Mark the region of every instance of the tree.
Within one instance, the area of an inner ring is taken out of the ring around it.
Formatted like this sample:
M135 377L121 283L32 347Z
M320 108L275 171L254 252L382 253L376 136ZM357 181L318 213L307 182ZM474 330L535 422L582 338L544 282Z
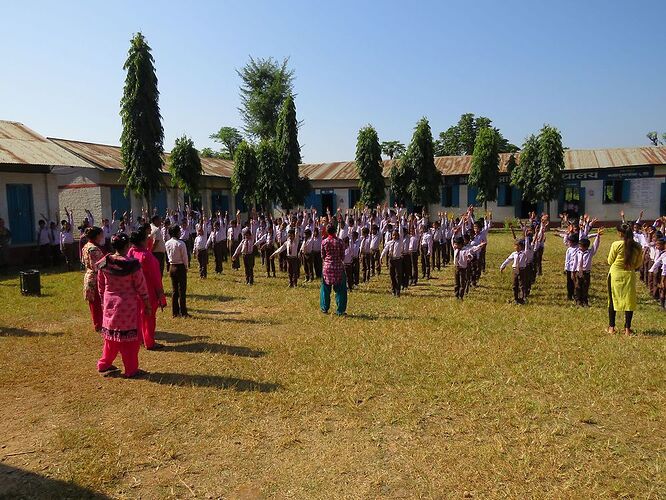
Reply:
M243 137L236 128L226 126L221 128L218 132L209 136L212 139L222 144L222 148L217 157L225 159L233 159L236 150L239 144L243 141Z
M206 147L201 150L199 154L200 154L200 157L205 158L221 158L221 154L218 152L212 149L213 148Z
M300 146L298 140L298 124L293 96L288 95L282 104L278 119L275 143L278 157L278 169L280 173L278 178L282 184L279 193L278 199L282 208L290 209L303 203L310 188L308 180L299 176L299 166L301 162Z
M259 144L256 151L257 165L257 179L255 193L256 204L265 211L269 211L274 203L278 201L283 187L283 183L275 181L281 176L278 154L274 141L262 140Z
M133 192L149 201L152 195L159 189L162 183L163 147L164 134L160 115L158 83L151 50L141 33L137 33L131 41L127 59L123 67L127 72L125 82L120 113L122 121L121 154L124 168L121 177L126 183L125 193Z
M434 149L432 135L428 120L423 117L417 124L411 141L404 156L401 160L401 165L405 170L404 175L410 176L410 181L407 187L407 192L413 203L424 207L439 200L441 179L441 174L437 169L434 162Z
M395 202L399 205L405 205L409 200L409 186L412 181L412 177L411 172L407 170L405 163L405 155L393 162L390 172L390 189L394 196Z
M468 184L478 188L476 200L483 203L487 210L487 201L496 201L499 176L499 134L492 128L484 128L479 131L476 138Z
M536 203L539 199L539 195L537 190L537 186L539 171L539 139L533 134L526 139L521 150L520 159L519 163L511 170L511 184L521 190L522 195L522 199L530 203Z
M180 138L176 139L174 147L171 152L169 159L169 171L171 175L171 182L173 187L177 187L183 190L183 192L192 198L198 197L200 181L202 173L202 167L200 158L198 152L195 148L192 140L184 135Z
M516 156L512 153L507 161L506 168L508 174L511 175L515 168L516 168L517 164L515 157Z
M256 203L257 163L257 159L255 150L253 146L247 142L243 140L236 150L234 158L234 166L231 179L232 189L233 193L240 196L248 206Z
M382 152L376 130L370 125L360 129L358 134L355 160L359 181L359 186L361 190L361 196L360 200L365 207L373 207L385 199L385 181L383 175L383 165L381 155Z
M544 125L539 134L539 162L537 191L539 199L547 203L547 212L550 213L550 201L558 195L563 186L563 177L562 173L565 167L564 158L564 153L561 134L556 128L549 125Z
M395 141L384 141L380 143L381 151L384 155L388 156L390 160L401 157L405 151L405 146L403 143L393 140Z
M458 123L445 131L440 133L439 139L436 143L435 152L436 156L451 156L472 155L474 150L475 142L479 131L486 128L491 128L492 120L486 117L481 116L477 117L471 113L462 114ZM500 133L499 129L493 127L498 134L499 153L518 151L518 147L512 144Z
M666 144L666 133L662 134L662 139L660 140L657 132L655 131L651 131L646 134L646 137L649 139L653 146L657 146Z
M271 58L265 59L251 59L242 69L237 72L242 81L240 89L241 106L239 110L245 124L244 131L250 136L260 140L271 139L275 138L279 110L284 100L293 93L293 83L294 71L287 69L288 59L284 59L281 64Z

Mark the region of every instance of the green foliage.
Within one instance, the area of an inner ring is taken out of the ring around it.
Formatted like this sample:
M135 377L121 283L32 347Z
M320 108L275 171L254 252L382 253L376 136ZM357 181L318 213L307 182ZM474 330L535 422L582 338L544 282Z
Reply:
M254 204L256 200L256 189L258 169L256 153L253 146L244 140L238 147L234 159L234 167L231 178L232 190L234 194L238 194L248 206Z
M360 129L358 134L356 152L356 167L359 178L359 186L361 190L361 196L360 201L363 206L372 207L383 201L385 197L385 181L382 174L383 168L381 153L382 152L376 130L370 125Z
M284 59L281 64L271 58L265 59L251 59L238 73L242 81L240 90L241 106L239 110L245 123L244 130L250 136L261 140L274 138L276 134L276 127L280 108L284 100L293 93L293 81L294 71L287 69L288 59Z
M540 200L549 203L552 199L556 198L563 186L563 177L562 173L565 167L561 133L556 128L549 125L544 125L539 134L539 162L537 192Z
M185 194L194 198L198 197L202 168L201 161L198 152L195 148L192 140L184 135L180 138L176 139L174 148L172 150L169 159L169 171L171 175L172 186L177 187L183 190Z
M404 144L398 141L383 141L380 145L382 153L387 156L392 160L395 158L400 158L404 154L406 149Z
M666 133L662 134L662 139L659 139L658 133L655 131L651 131L646 134L646 136L649 140L653 146L657 146L666 144Z
M477 202L486 204L489 201L495 201L497 197L497 190L499 179L499 134L494 128L484 128L479 131L476 138L468 184L478 188L477 197Z
M394 161L390 171L390 188L398 205L405 205L410 198L408 189L412 179L412 173L407 170L405 162L405 155Z
M205 158L223 158L221 153L212 149L213 148L205 147L207 148L203 148L200 152L200 157Z
M435 150L435 156L452 156L473 155L476 138L480 130L487 128L491 128L492 122L489 118L481 116L477 117L471 113L462 114L458 123L445 131L439 134L439 139L436 143ZM498 149L500 153L518 151L518 147L512 144L500 133L499 129L492 127L498 133Z
M309 181L299 176L299 166L301 162L300 147L298 140L298 122L293 98L290 94L285 99L281 107L277 124L277 131L275 143L278 157L280 176L273 182L281 182L282 186L279 191L278 199L282 208L289 209L302 204L310 188Z
M243 137L235 127L223 127L216 133L209 136L212 139L222 144L222 150L214 157L225 159L233 159L236 150L239 144L243 141Z
M434 162L433 140L431 130L427 118L422 118L417 124L410 144L400 163L404 171L403 175L409 176L410 180L407 186L407 193L414 204L425 206L438 201L440 194L441 174L437 169Z
M280 196L284 185L280 180L281 172L277 149L276 149L274 141L264 140L259 143L256 151L257 165L257 179L255 193L256 204L266 211L270 210L273 204L277 202Z
M519 164L511 171L511 184L521 190L522 195L522 199L530 203L535 203L539 201L539 196L537 188L539 169L539 142L537 137L532 134L526 140L521 151Z
M162 182L163 146L164 134L160 116L158 83L154 66L154 61L150 48L141 33L137 33L131 41L127 59L122 69L127 72L125 82L120 113L122 121L121 154L124 168L121 177L126 183L126 194L132 192L149 200L154 192L160 189Z

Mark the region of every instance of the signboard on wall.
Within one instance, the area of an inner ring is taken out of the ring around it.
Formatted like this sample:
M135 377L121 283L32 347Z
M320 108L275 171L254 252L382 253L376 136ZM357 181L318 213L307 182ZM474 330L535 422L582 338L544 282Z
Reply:
M650 177L654 177L654 167L650 166L646 167L621 169L611 169L604 170L600 169L591 171L566 171L562 174L565 181L596 180L609 180L636 179Z

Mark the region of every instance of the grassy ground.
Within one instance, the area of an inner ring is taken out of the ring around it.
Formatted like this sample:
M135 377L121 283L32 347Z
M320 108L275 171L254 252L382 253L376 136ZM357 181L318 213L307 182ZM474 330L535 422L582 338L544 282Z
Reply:
M141 366L151 373L145 380L102 379L94 371L102 340L92 331L78 273L44 275L42 298L20 297L16 278L0 281L0 495L18 491L80 497L95 491L113 498L396 497L666 497L666 316L647 296L642 286L635 326L637 337L606 335L605 258L613 235L606 235L594 269L590 310L577 308L564 301L561 240L549 235L543 275L526 307L510 305L510 274L499 275L498 265L512 249L508 234L492 233L488 251L489 271L463 304L452 298L452 269L441 271L429 282L411 289L400 299L390 297L387 275L351 294L348 318L325 317L318 310L318 286L312 283L289 291L285 276L274 279L259 278L253 288L245 287L241 271L199 281L193 269L189 274L191 320L174 320L165 312L158 316L158 337L165 350L140 353Z

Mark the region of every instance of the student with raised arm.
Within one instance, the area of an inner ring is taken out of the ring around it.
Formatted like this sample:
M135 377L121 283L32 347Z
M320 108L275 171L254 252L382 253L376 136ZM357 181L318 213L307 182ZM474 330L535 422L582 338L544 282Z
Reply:
M513 274L513 291L515 304L525 304L525 300L527 293L527 276L526 274L527 260L525 253L525 239L515 241L515 249L500 266L500 272L503 272L506 266L511 263Z
M293 288L298 286L298 280L300 272L300 261L298 255L298 242L295 229L290 229L287 234L287 240L269 257L272 259L284 253L286 256L287 271L289 276L289 287Z
M254 285L254 276L255 254L254 256L255 243L252 231L248 228L244 228L242 232L243 236L232 257L232 260L237 261L242 254L243 264L245 273L246 285Z
M589 307L589 291L591 280L592 259L597 252L599 248L601 238L600 237L603 233L603 228L599 228L592 244L590 248L590 240L586 237L579 240L578 244L578 248L574 255L575 285L575 296L576 304L585 307Z
M65 212L68 219L61 221L61 228L59 238L60 251L64 258L68 271L72 271L75 258L75 250L73 232L73 224L74 222L72 214L65 207Z
M388 263L389 274L391 280L392 292L395 297L399 297L401 292L403 275L402 265L403 247L400 230L394 229L391 234L392 238L384 244L384 248L380 256L380 261L387 257Z

